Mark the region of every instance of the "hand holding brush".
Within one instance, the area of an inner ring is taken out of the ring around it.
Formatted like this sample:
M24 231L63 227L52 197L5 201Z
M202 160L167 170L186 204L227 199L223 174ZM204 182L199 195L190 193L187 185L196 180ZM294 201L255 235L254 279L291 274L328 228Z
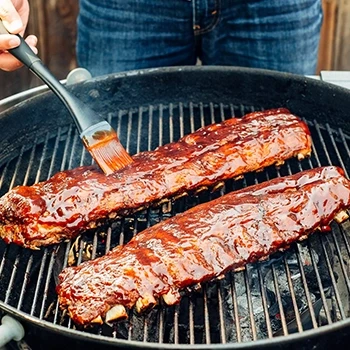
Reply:
M130 156L122 146L116 133L108 122L104 120L101 116L86 105L67 90L52 74L24 40L23 37L17 34L20 40L20 46L7 50L26 66L46 84L60 99L64 104L70 113L79 131L82 140L86 148L104 173L108 175L126 166L132 162L132 158ZM0 19L0 34L9 34L9 32Z

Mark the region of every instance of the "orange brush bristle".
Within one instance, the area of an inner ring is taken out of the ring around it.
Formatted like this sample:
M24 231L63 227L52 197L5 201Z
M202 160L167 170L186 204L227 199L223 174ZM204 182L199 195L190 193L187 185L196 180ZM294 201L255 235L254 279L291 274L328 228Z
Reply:
M81 135L81 137L86 147L96 162L105 174L109 175L116 171L121 169L133 162L131 157L126 151L120 142L116 133L106 121L103 121L84 131Z

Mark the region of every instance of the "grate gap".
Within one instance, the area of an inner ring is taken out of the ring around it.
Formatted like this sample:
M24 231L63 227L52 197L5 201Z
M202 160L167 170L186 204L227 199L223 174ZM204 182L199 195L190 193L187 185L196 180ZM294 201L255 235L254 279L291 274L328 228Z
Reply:
M334 225L332 234L333 244L334 244L340 266L342 273L342 275L345 281L349 295L350 293L350 280L348 274L348 272L345 266L343 256L341 252L341 249L338 242L337 236L339 237L340 236L340 232L339 226Z
M35 313L36 308L38 299L40 299L40 291L42 283L43 278L44 276L44 272L46 264L47 256L47 248L44 248L43 251L43 256L41 261L40 268L34 294L32 305L30 310L30 314L32 317Z
M252 339L253 341L257 340L257 330L254 315L253 305L252 300L252 296L249 284L249 274L247 269L245 269L244 272L244 279L247 297L247 301L249 314L250 323L250 327L252 335Z
M289 266L285 256L284 255L283 260L285 269L291 298L293 306L293 309L298 330L298 332L302 332L303 330L298 306L293 286L293 281Z
M296 245L296 249L295 249L298 262L299 269L304 290L311 319L313 328L318 328L318 327L314 310L314 308L310 293L307 282L303 265L301 260L302 260L299 248L299 245ZM313 253L309 251L309 256Z
M331 279L333 292L334 292L335 296L336 303L342 319L346 318L344 309L339 294L335 277L333 271L332 265L330 261L329 255L325 246L324 237L320 236L319 239L321 243L322 248L325 259L328 269L329 274Z
M257 271L258 272L258 276L260 287L262 303L265 316L267 330L267 334L269 338L272 338L273 334L271 324L271 322L268 309L268 304L267 299L266 292L262 275L261 270L259 265Z
M274 287L276 295L279 311L281 323L282 327L283 335L287 335L288 333L288 331L286 319L283 307L282 300L277 277L276 270L274 264L272 264L271 267L273 279Z
M235 274L233 273L230 274L231 278L231 285L230 283L232 298L233 302L233 306L234 320L236 332L237 342L240 343L242 342L242 335L240 323L239 319L238 306L237 296L236 289L235 284L236 286L235 279Z
M53 269L57 255L57 252L59 248L59 246L57 246L51 254L50 260L46 276L46 278L43 293L42 302L39 314L39 319L43 319L45 311L45 307L48 296L49 290L49 286L51 282L53 275Z
M348 174L343 160L339 149L337 146L337 144L334 138L335 131L331 129L328 123L326 124L326 128L329 134L331 141L333 147L336 155L339 161L340 166L341 166L345 173L348 178ZM346 146L345 145L343 142L342 147ZM330 160L330 164L332 163Z
M26 292L26 289L30 279L30 272L32 267L33 261L33 255L31 255L27 264L22 285L18 303L16 307L20 310L22 307L23 300Z

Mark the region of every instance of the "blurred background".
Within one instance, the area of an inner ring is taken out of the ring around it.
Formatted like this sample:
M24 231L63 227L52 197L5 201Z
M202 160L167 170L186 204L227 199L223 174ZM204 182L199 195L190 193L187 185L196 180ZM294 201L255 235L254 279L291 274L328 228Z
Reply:
M39 55L43 61L51 70L58 79L65 79L68 73L77 66L75 56L76 24L76 19L78 12L79 0L30 0L31 9L30 20L28 26L28 33L36 34L39 39L38 47L39 51ZM350 71L350 0L323 0L323 5L324 15L319 54L319 59L317 73L324 70ZM6 72L0 71L0 99L10 96L17 93L42 84L36 77L25 68L22 68L15 72Z

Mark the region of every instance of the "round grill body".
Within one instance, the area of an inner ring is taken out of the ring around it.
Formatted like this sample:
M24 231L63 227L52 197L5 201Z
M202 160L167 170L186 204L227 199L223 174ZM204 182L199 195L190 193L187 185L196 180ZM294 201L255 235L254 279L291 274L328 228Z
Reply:
M314 234L306 242L293 245L289 250L272 256L268 261L249 265L244 271L227 274L224 279L204 284L200 291L193 291L184 296L180 304L173 307L158 306L150 312L140 316L131 311L128 320L110 326L106 325L82 329L77 328L59 308L55 291L57 275L73 255L75 264L104 254L115 246L129 241L133 235L153 224L224 193L276 177L295 173L304 169L333 164L343 168L348 177L350 173L350 91L329 84L298 76L261 70L220 67L178 67L138 71L101 77L70 87L77 96L103 114L116 130L122 143L131 154L154 149L159 145L174 141L202 126L262 109L285 107L306 121L310 129L313 140L312 158L303 161L289 160L279 168L271 167L258 174L247 174L242 180L226 182L224 189L220 193L202 192L198 195L180 199L115 221L83 235L76 241L32 251L0 242L0 308L21 320L27 328L27 342L34 348L58 348L72 346L93 349L103 344L104 348L230 349L295 347L308 349L312 346L323 348L345 341L350 337L349 301L350 291L350 223L332 224L332 231L326 234ZM52 93L46 92L14 105L0 114L0 195L15 186L43 181L59 171L91 163L91 157L84 149L67 111Z

